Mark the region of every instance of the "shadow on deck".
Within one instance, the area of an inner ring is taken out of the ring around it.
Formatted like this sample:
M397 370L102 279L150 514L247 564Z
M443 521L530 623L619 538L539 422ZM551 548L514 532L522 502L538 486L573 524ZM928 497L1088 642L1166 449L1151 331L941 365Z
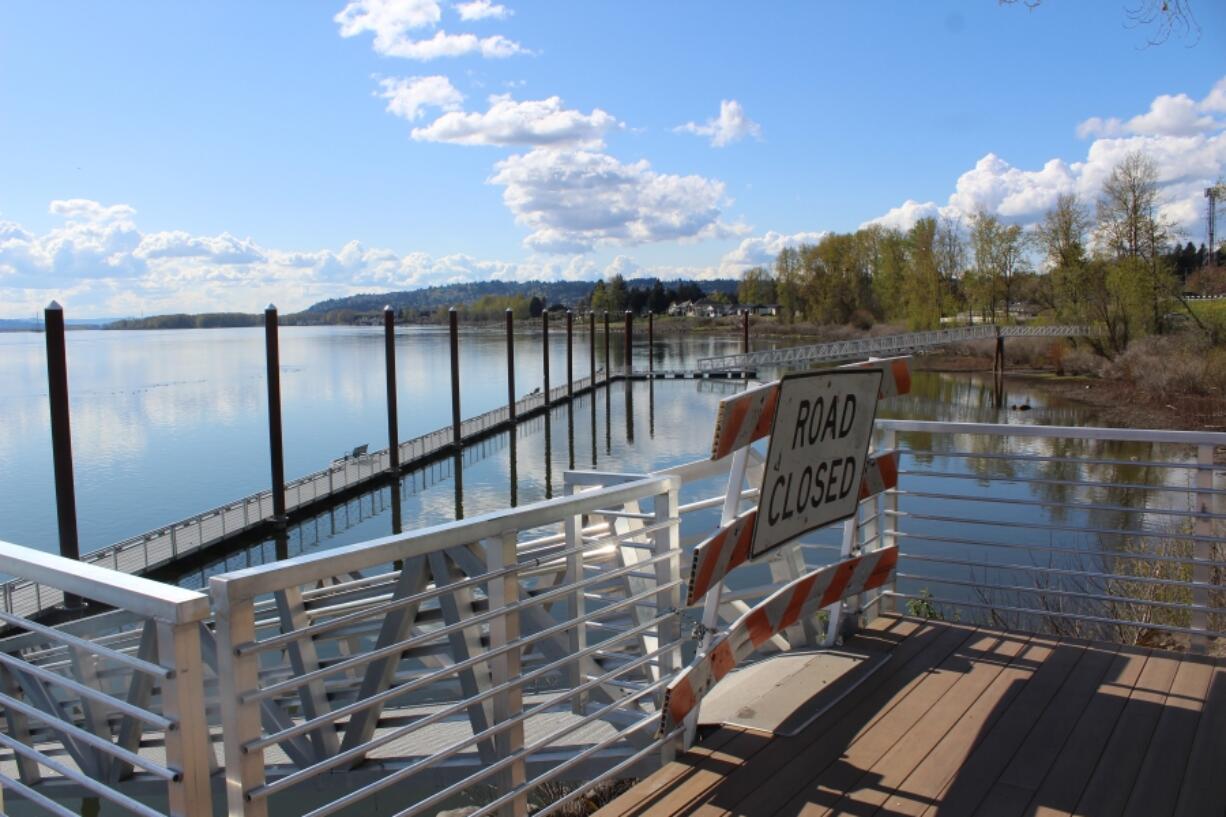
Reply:
M880 668L823 710L822 698L837 692L830 688L798 703L796 715L772 733L727 725L714 729L693 749L599 811L601 817L663 815L767 815L815 817L828 814L867 815L1078 815L1091 816L1226 815L1226 661L1160 651L884 616L847 644L850 649L890 655Z

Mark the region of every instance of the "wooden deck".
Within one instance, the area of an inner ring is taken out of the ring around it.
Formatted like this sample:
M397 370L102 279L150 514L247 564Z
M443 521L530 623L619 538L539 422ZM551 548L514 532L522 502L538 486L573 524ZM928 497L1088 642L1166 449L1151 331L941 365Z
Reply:
M888 661L799 731L780 728L775 734L724 725L714 730L690 752L654 774L601 810L600 817L660 815L858 815L986 815L1183 816L1226 815L1226 661L1147 649L1015 633L889 616L880 618L848 645L867 652L890 651ZM799 705L797 716L820 710L818 698L840 691L828 690Z

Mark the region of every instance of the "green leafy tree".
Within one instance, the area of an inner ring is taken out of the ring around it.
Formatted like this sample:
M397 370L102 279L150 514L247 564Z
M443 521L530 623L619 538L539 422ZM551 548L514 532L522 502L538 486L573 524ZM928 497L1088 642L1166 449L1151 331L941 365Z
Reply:
M751 305L775 303L776 299L775 283L767 269L757 266L745 271L738 287L738 299L741 304Z

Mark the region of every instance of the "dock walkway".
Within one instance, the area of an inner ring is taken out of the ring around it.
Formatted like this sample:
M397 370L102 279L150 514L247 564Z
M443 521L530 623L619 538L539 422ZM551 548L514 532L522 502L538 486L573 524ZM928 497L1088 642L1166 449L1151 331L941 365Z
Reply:
M795 715L772 733L727 724L601 810L600 817L755 815L931 815L935 817L1038 815L1222 817L1226 804L1226 661L1158 650L1018 633L885 615L848 642L848 649L870 657L889 654L875 671L844 678L815 695L798 696ZM769 690L774 699L789 693L786 682Z

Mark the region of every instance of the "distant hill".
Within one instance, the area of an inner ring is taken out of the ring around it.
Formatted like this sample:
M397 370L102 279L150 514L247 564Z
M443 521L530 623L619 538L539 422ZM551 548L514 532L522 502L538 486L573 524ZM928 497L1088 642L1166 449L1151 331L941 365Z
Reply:
M485 296L506 297L510 296L539 297L551 305L557 303L572 308L588 298L595 281L532 281L524 282L484 281L433 286L415 290L380 293L361 294L318 302L307 308L306 313L325 313L336 310L351 310L357 312L371 312L380 310L388 304L398 311L417 312L431 312L438 309L472 303ZM661 281L667 289L682 283L697 283L706 293L723 292L734 295L740 282L735 279L716 279L699 281ZM649 288L655 284L657 278L639 278L626 280L627 287Z
M0 332L13 331L27 331L40 330L44 327L41 318L21 318L17 319L0 319ZM115 318L93 318L79 319L67 318L66 323L66 329L97 329L115 321Z

